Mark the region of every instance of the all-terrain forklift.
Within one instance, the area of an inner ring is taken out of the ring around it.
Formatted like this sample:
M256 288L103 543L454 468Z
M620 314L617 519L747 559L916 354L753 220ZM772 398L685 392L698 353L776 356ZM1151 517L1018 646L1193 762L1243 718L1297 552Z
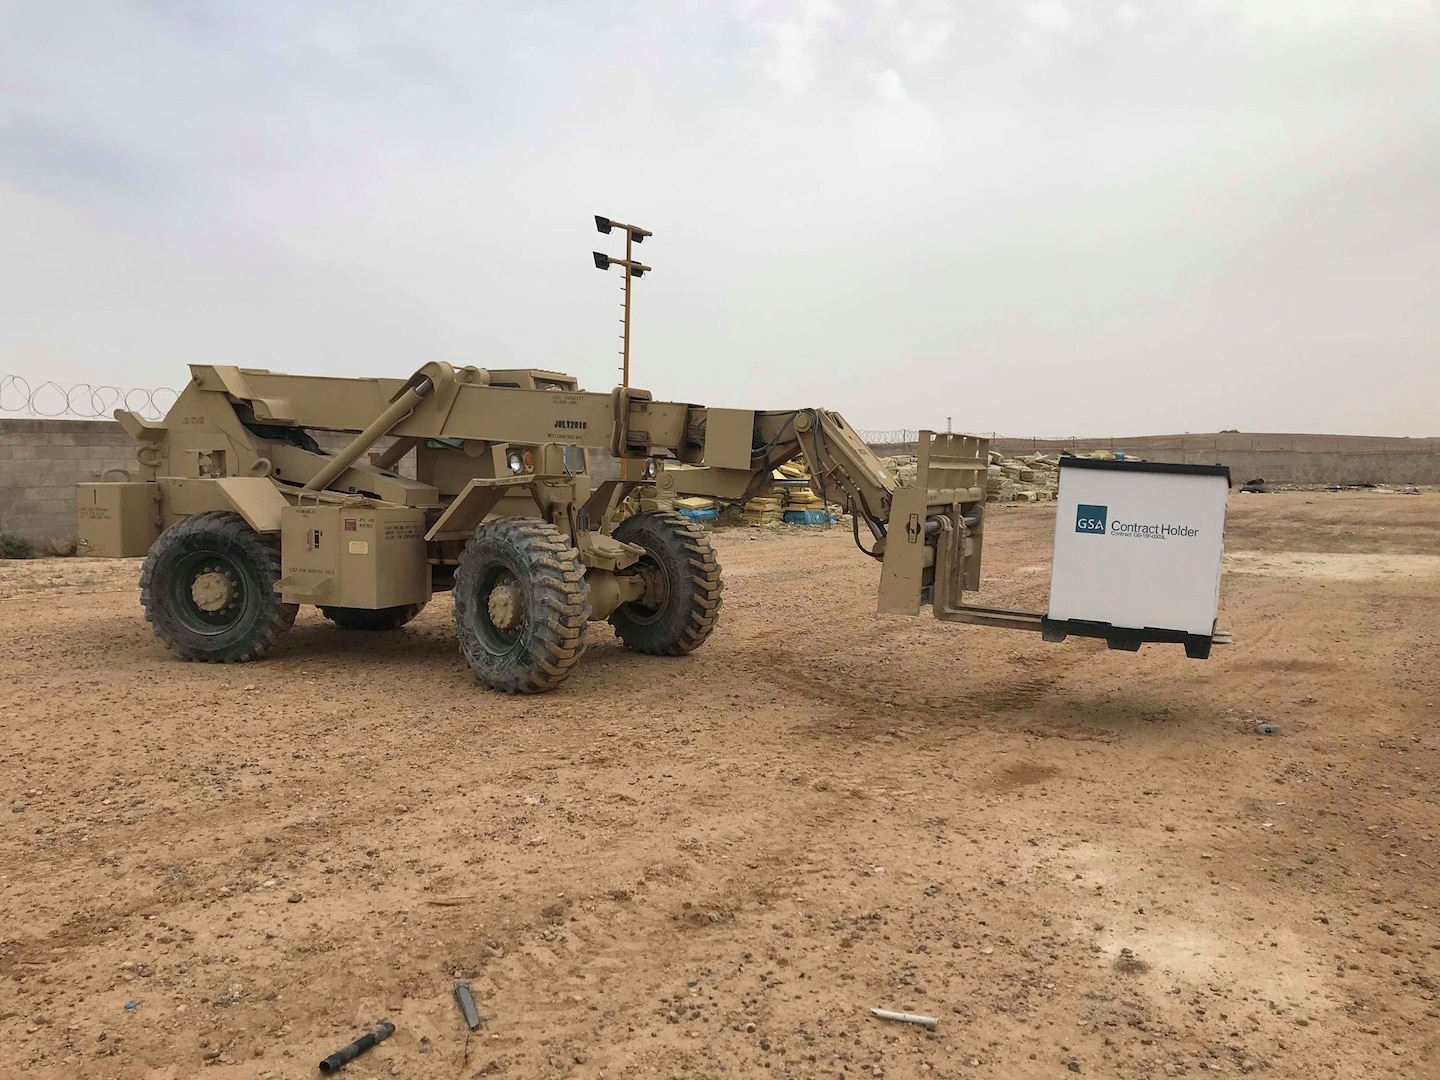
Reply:
M461 654L481 683L506 693L547 691L562 682L584 653L587 622L608 620L625 646L643 654L677 656L700 646L715 628L723 597L720 566L706 531L672 511L616 518L619 502L638 487L742 501L769 491L776 467L804 454L815 495L851 513L857 547L881 562L880 611L912 614L929 603L938 618L1044 631L1048 637L1101 631L1032 614L965 605L962 594L979 588L988 449L981 437L921 432L916 481L903 487L839 414L825 410L753 411L654 401L647 391L622 386L609 393L583 393L570 376L538 370L485 370L430 362L405 380L298 376L225 366L192 365L190 381L161 423L120 409L115 416L139 444L131 479L81 485L77 493L81 552L94 556L145 557L139 582L145 614L161 641L185 660L234 663L262 658L291 626L300 604L312 604L338 626L358 630L392 630L413 619L436 591L450 590ZM595 481L587 469L587 449L607 451L640 475ZM1168 640L1212 637L1204 629Z

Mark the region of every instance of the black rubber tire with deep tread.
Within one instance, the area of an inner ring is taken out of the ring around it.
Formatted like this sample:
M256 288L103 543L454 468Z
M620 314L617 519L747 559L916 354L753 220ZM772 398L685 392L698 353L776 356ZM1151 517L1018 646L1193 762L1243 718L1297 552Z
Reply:
M341 629L357 631L386 631L400 628L413 620L425 607L424 602L376 609L324 606L319 607L322 615Z
M678 513L656 510L627 518L612 530L615 539L645 547L644 569L662 574L666 583L666 595L658 607L652 609L637 601L622 605L608 619L625 647L644 654L678 656L691 652L705 641L718 621L723 589L720 567L711 542L703 530Z
M459 560L453 591L455 625L462 655L479 682L503 693L541 693L561 683L585 651L584 633L591 612L585 569L578 552L554 525L533 517L504 517L480 524L467 542ZM488 600L495 576L508 574L524 598L523 623L511 633L498 629L490 619Z
M189 661L224 663L250 661L264 656L292 626L299 605L283 603L273 587L282 575L278 545L260 536L237 514L226 510L193 515L168 528L152 546L143 565L140 579L142 607L158 638L177 655ZM189 583L176 576L188 576L187 567L199 567L211 558L234 573L241 587L240 608L230 621L218 615L210 625L202 625L208 617L184 606Z

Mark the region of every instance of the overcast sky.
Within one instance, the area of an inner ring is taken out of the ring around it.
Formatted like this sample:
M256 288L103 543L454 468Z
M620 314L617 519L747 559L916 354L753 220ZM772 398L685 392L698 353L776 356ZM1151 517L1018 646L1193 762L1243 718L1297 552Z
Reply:
M592 390L618 383L620 271L596 272L591 248L620 252L622 238L596 235L591 214L633 221L655 231L639 253L655 270L636 285L633 382L664 398L742 407L832 406L862 429L934 427L1019 434L1128 434L1226 429L1440 435L1440 8L1434 0L654 0L542 0L438 3L0 0L0 373L135 386L183 385L191 361L310 373L404 376L425 361L565 369Z

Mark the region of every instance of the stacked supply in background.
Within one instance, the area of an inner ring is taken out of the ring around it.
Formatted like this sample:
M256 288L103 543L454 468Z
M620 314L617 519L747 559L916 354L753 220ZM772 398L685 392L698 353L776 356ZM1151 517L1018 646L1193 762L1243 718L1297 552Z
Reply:
M658 493L650 487L628 496L616 517L622 518L633 512L665 511L672 510L695 522L728 525L744 523L754 526L786 524L803 525L829 524L841 519L840 507L829 506L810 489L810 473L802 457L777 467L772 474L772 486L765 494L748 500L741 509L738 504L701 496L677 497ZM682 474L686 466L669 466L674 471Z
M1056 496L1059 474L1059 457L1034 454L1009 459L996 451L990 451L986 493L986 502L1033 502L1052 501ZM913 455L882 458L882 465L905 486L913 485L918 475L918 461ZM1073 456L1105 460L1138 460L1121 452L1102 450Z
M782 520L783 512L783 498L776 496L767 496L750 499L745 505L744 516L747 523L754 525L778 523Z
M1001 502L1020 501L1032 502L1053 500L1058 484L1058 459L1037 454L1015 459L1007 459L992 450L987 480L987 502Z
M704 497L693 496L674 499L674 507L675 511L690 520L696 522L713 522L719 518L719 509L715 500Z
M790 481L781 485L780 490L783 494L783 519L785 523L799 525L821 525L831 523L831 518L824 501L809 488L809 476L802 458L781 466L773 475L776 481Z

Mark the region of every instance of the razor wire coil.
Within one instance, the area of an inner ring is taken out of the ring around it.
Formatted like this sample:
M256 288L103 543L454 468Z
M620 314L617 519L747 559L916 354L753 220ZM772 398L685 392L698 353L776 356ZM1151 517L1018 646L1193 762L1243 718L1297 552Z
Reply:
M48 419L111 419L115 410L121 408L135 412L147 420L161 420L178 398L178 392L167 387L138 388L86 383L67 384L51 380L29 380L22 376L0 373L0 414Z
M918 430L898 429L900 430L861 430L857 432L863 441L869 444L893 444L910 443L918 441Z

